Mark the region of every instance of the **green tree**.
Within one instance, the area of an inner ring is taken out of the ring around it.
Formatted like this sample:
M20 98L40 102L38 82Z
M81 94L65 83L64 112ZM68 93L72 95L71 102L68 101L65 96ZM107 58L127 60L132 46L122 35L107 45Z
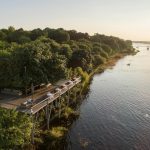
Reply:
M74 51L72 55L72 57L70 61L70 66L74 68L76 67L80 67L85 71L89 71L90 67L89 66L91 65L92 57L90 50L86 49L88 50L84 49L80 49L75 51Z
M39 28L37 29L35 29L31 31L30 36L31 40L33 40L33 41L42 36L44 36L44 32Z
M29 32L25 31L21 28L12 32L9 32L7 38L8 42L15 42L21 44L23 44L31 41L30 37L29 36Z
M60 49L60 53L61 55L65 55L66 58L70 59L72 55L72 51L69 45L67 44L62 44Z
M18 84L20 87L25 87L25 85L26 85L30 86L32 82L35 85L42 83L46 83L48 82L48 78L46 73L46 70L44 66L44 63L50 59L52 55L50 50L50 46L39 41L35 41L35 42L28 44L22 45L24 46L19 46L12 54L12 62L14 67L13 71L14 75L13 80L14 78L14 84L20 83L20 85ZM25 70L25 66L26 68L26 73Z
M0 31L0 40L4 41L4 39L5 41L7 36L6 33L1 30Z
M96 67L104 63L106 59L99 55L95 55L93 58L93 63L95 67L96 65Z
M54 53L56 54L53 54L51 59L48 60L45 64L45 68L46 68L49 81L53 83L54 82L59 80L63 78L66 78L67 74L67 70L66 57L62 55L57 54L59 53Z
M16 29L12 26L9 26L8 28L8 32L14 32L15 30Z
M5 50L6 51L0 51L0 89L6 87L4 88L9 87L10 87L11 83L11 71L10 73L11 67L11 63L10 61L11 53L9 53L9 52Z
M0 149L13 149L18 147L18 148L24 145L24 144L28 144L30 143L31 135L32 124L30 119L27 115L19 113L14 110L10 110L0 109Z
M110 48L111 47L105 44L102 44L101 47L108 55L111 55L112 53L112 49Z
M69 41L70 40L70 36L69 36L68 32L62 29L56 29L58 30L54 30L48 34L48 37L56 41L56 42L60 42L60 43Z

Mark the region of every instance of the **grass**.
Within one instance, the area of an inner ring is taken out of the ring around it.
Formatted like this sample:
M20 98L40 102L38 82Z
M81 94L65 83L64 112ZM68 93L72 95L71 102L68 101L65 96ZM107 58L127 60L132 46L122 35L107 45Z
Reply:
M70 117L77 116L79 114L70 107L66 107L64 111L64 114L63 114L66 120L67 119Z
M55 138L59 138L63 137L67 130L65 127L53 127L50 132L53 137Z
M52 129L50 130L45 131L45 134L47 138L45 138L49 141L56 140L63 138L68 130L67 129L67 128L60 126L56 127L52 127Z

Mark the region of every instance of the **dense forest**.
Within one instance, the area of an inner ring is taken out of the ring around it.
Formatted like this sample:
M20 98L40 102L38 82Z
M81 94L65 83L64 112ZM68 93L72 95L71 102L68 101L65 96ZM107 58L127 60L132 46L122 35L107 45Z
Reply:
M116 37L97 34L91 36L87 33L83 33L72 30L65 30L61 28L57 29L46 28L42 30L38 28L31 31L27 31L21 28L17 29L11 26L7 29L1 29L0 32L0 88L9 88L25 90L25 86L29 88L31 84L38 85L42 83L52 83L60 79L68 77L70 71L77 67L81 67L84 72L91 73L93 69L102 64L111 56L119 52L129 52L133 50L131 41L127 40L120 39Z
M21 90L25 92L27 88L30 88L31 84L36 85L43 83L53 83L63 78L67 78L71 76L76 73L76 70L80 71L83 78L85 75L92 74L97 67L104 64L109 58L114 56L119 53L130 53L134 51L131 41L127 40L120 39L116 37L97 34L91 36L87 33L83 33L73 30L55 29L46 28L43 30L39 29L35 29L31 31L26 31L22 29L15 29L14 27L10 27L7 29L1 29L0 32L0 89L7 88L17 89ZM31 118L26 115L13 110L0 109L0 148L8 149L12 148L21 149L22 146L28 145L31 141L31 136L32 123ZM40 136L44 134L39 128L36 132L35 139L36 143L42 143ZM64 113L72 112L70 108ZM56 127L56 133L58 132ZM62 130L62 126L60 129Z

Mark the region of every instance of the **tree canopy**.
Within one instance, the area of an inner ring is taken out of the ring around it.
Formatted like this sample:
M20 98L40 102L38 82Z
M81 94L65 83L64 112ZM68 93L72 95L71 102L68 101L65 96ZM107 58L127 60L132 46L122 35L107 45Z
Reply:
M98 34L91 36L87 33L83 33L72 30L67 31L61 28L57 29L53 29L47 28L43 29L35 29L31 31L27 31L21 28L17 29L11 26L7 29L1 29L0 32L0 90L4 88L9 88L22 90L24 93L31 85L38 85L44 83L55 82L61 79L64 79L70 76L77 75L81 75L82 79L86 80L85 86L88 82L89 75L95 68L104 63L114 54L118 53L133 52L132 42L128 40L126 41L122 39L115 37ZM0 109L0 149L12 149L23 145L30 142L30 137L32 124L30 118L13 110Z
M30 119L27 115L23 114L19 114L19 113L13 110L10 110L0 109L0 149L14 149L16 147L20 147L25 144L29 144L31 137L30 139L31 134L32 124Z
M68 72L69 68L73 68L80 67L85 71L89 73L97 66L102 64L112 55L118 52L132 51L133 50L131 41L127 41L111 36L107 36L99 34L98 33L91 36L87 33L83 33L72 30L67 31L61 28L57 29L46 28L42 30L43 29L38 28L31 31L27 31L21 28L17 29L11 26L7 29L1 29L0 32L0 84L0 88L12 88L24 90L25 86L29 87L32 83L35 85L42 83L54 82L60 79L67 77Z

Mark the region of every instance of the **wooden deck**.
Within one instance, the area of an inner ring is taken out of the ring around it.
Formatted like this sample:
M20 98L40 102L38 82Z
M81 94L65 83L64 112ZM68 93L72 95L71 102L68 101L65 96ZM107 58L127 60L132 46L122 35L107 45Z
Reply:
M28 108L24 109L20 107L19 106L17 110L28 114L33 114L33 115L48 105L56 100L64 94L75 86L79 83L81 82L81 78L79 78L81 77L77 78L73 81L72 82L74 83L67 85L66 86L66 87L62 89L61 90L61 91L55 93L53 97L51 97L51 98L45 95L45 98L40 100L39 101L39 102ZM62 84L62 85L66 83L67 81L66 82ZM59 86L61 86L60 84Z

